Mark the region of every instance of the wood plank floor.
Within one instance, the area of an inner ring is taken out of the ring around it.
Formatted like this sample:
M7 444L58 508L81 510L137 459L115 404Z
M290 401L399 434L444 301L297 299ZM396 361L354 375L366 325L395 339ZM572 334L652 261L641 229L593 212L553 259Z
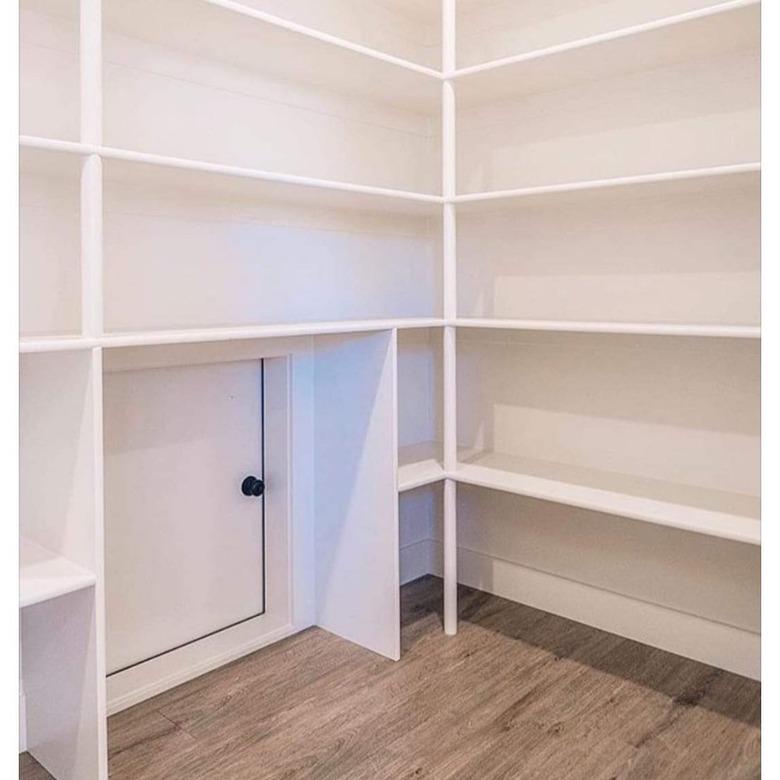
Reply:
M460 588L460 631L455 639L441 632L441 582L429 576L403 587L403 659L390 662L319 629L311 629L112 717L109 722L109 759L111 780L259 780L263 778L312 778L318 780L444 778L566 780L634 780L656 778L679 780L740 780L760 777L759 748L760 685L747 679L477 591ZM49 776L27 773L24 780Z

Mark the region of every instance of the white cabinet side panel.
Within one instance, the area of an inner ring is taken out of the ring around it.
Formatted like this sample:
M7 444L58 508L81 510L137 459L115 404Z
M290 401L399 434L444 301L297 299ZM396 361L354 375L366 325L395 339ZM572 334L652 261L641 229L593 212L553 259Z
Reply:
M395 340L388 332L358 337L328 337L317 340L315 348L315 529L318 624L325 629L395 660L400 656L399 569L398 506L396 488Z

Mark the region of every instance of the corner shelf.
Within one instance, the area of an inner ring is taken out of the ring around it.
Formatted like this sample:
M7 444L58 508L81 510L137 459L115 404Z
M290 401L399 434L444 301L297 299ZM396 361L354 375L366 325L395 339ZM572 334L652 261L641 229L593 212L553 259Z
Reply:
M107 160L133 164L118 168L115 173L127 178L164 181L175 178L177 170L247 180L245 184L235 183L233 190L246 192L251 185L253 196L288 200L294 197L297 201L312 205L369 210L381 209L388 212L424 215L437 215L444 198L436 195L294 175L237 166L220 164L104 146L91 145L41 137L21 135L19 143L21 148L57 151L82 156L97 155Z
M338 321L265 325L245 327L124 332L108 333L98 337L61 337L20 339L19 351L23 354L88 349L99 347L107 348L118 347L151 346L185 343L200 343L249 339L276 338L388 330L439 327L444 326L444 320L437 318L401 318L403 319Z
M569 465L495 453L466 451L461 453L457 470L453 476L459 482L572 506L752 545L760 545L760 499L756 497L701 488Z
M399 448L398 460L399 464L398 475L398 491L403 492L437 482L445 478L445 475L441 461L442 446L441 442L425 442Z
M761 162L747 162L741 164L707 167L595 180L586 180L505 190L463 194L455 196L453 200L460 210L472 212L514 205L516 202L569 194L586 193L591 197L603 190L608 196L612 190L624 188L639 192L658 194L673 194L692 187L703 188L712 188L731 185L745 179L757 179L761 174Z
M43 602L63 595L94 586L96 582L96 575L24 537L20 537L19 606L22 608Z
M243 16L256 22L265 24L287 33L323 43L328 45L416 72L437 79L441 79L443 75L440 71L382 51L303 25L231 0L203 0L211 5Z
M757 43L759 38L760 3L756 0L736 0L702 9L551 47L456 70L449 77L454 80L458 89L459 108L536 92L557 90L582 82L634 71L663 67L691 56L701 57Z

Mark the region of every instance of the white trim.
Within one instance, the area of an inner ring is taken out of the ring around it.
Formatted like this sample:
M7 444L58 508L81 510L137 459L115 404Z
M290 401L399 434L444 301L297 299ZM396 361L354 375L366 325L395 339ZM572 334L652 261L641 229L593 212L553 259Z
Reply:
M760 634L571 580L461 547L458 551L460 582L471 587L621 636L754 679L760 679ZM434 555L434 574L441 575L438 558Z
M113 684L113 678L108 678L108 716L118 712L224 665L292 635L303 629L290 624L282 626L223 651L217 651L201 659L188 662L184 661L177 663L177 671L131 688L120 688ZM219 635L227 635L234 629L228 629ZM195 648L200 642L183 649Z

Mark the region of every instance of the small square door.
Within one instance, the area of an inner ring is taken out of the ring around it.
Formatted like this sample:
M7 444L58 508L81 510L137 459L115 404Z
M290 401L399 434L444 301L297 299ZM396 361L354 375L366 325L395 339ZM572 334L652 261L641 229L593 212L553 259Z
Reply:
M263 479L263 379L262 360L214 364L124 371L106 374L104 386L106 606L107 616L107 673L115 673L254 617L264 612L264 503L259 484L246 478Z

